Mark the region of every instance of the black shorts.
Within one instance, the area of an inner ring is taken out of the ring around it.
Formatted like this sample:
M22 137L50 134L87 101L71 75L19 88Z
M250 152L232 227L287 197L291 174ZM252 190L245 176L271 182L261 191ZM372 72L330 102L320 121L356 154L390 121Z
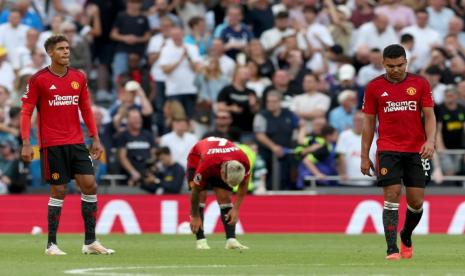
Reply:
M431 169L430 163L428 159L422 159L419 153L395 152L386 151L377 153L377 174L378 186L387 186L397 184L401 184L401 179L406 187L415 187L424 188L430 179Z
M52 185L67 184L72 178L73 180L75 174L94 175L93 163L89 151L84 144L73 144L69 145L52 146L41 149L41 162L42 176L45 182L49 183Z

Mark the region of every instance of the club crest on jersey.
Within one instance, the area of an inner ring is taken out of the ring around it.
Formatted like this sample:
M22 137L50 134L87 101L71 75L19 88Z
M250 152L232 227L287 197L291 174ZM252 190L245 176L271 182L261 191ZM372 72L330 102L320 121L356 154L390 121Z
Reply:
M382 168L380 172L381 172L381 176L382 174L383 176L387 174L388 173L388 169L386 168Z
M53 180L58 180L60 176L59 173L53 173L51 176Z
M79 89L80 86L78 82L77 81L73 81L72 83L71 81L71 87L76 90Z
M415 95L416 93L416 89L414 87L410 87L406 89L407 94L411 96Z
M194 179L193 179L196 184L200 184L202 178L201 174L197 173L194 177Z

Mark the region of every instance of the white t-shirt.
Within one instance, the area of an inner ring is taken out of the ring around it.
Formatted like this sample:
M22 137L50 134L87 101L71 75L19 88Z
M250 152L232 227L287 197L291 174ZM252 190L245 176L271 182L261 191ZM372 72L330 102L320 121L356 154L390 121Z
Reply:
M385 73L385 69L383 67L379 68L376 68L373 64L369 64L364 66L360 69L360 70L357 77L357 83L362 86L366 86L371 80L380 75Z
M364 176L360 171L361 155L361 136L354 133L352 129L349 129L344 131L340 134L337 142L335 151L339 154L343 154L345 161L346 175L350 178L360 177L367 178L367 180L362 180L356 181L354 180L345 182L341 182L341 184L346 185L369 186L373 183L368 176ZM374 157L376 150L376 139L372 139L374 140L370 149L370 159L374 162Z
M177 162L181 165L186 169L187 165L187 158L189 153L191 149L196 143L198 141L197 137L193 134L188 132L181 137L176 134L174 131L161 136L160 145L162 147L166 146L170 149L173 160Z
M411 34L414 38L414 45L412 51L412 55L417 56L413 63L408 65L414 71L419 70L425 66L429 59L431 50L434 45L442 45L442 42L439 33L433 29L428 27L422 28L418 27L417 25L413 25L402 29L401 34Z
M164 38L162 34L159 34L152 36L148 44L147 50L147 54L149 54L160 53L163 47L166 43L168 40ZM160 63L160 55L156 62L153 63L150 73L152 78L156 81L164 82L166 80L166 76L164 72L161 70Z
M319 92L312 94L305 93L294 97L291 105L289 109L295 113L310 112L319 109L326 112L329 110L331 100L329 96Z
M334 41L327 27L321 24L317 23L312 23L307 29L306 35L309 42L312 46L314 48L318 49L322 49L327 48L320 42L321 41L315 37L318 36L325 45L329 47L334 45Z
M195 73L188 62L187 58L183 58L182 62L169 74L166 75L165 85L166 87L166 96L170 96L190 94L197 94L197 89L194 84L195 77ZM169 65L176 63L180 59L184 52L183 47L185 47L189 56L194 63L197 63L201 61L201 57L198 50L197 46L193 45L185 44L181 47L176 46L170 39L161 50L159 61L160 66Z
M396 34L392 26L387 26L383 33L379 33L376 27L373 22L367 22L359 27L359 29L356 33L354 38L355 42L354 47L352 52L354 52L360 47L364 45L368 46L369 49L377 48L381 50L387 46L391 44L399 43L399 39Z
M9 62L5 61L0 64L0 85L2 85L6 87L9 91L13 91L14 82L16 77L14 71L13 67Z
M219 60L220 67L222 74L228 77L228 79L232 80L236 65L235 61L231 58L229 56L223 55L222 55Z
M11 62L14 58L14 54L17 48L21 47L26 45L26 35L29 27L23 24L19 24L15 29L9 22L0 25L0 45L3 45L7 49L8 53L8 58Z

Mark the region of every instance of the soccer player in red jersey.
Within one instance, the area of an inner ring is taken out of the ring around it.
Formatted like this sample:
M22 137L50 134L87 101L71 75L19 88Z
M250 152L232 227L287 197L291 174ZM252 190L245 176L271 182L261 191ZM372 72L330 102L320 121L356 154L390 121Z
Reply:
M379 122L377 146L377 173L378 185L383 187L384 195L383 223L387 245L387 255L386 259L395 260L402 258L412 258L413 248L411 237L413 231L421 219L425 185L429 178L430 163L428 159L432 159L435 149L436 120L433 109L432 91L427 80L419 76L406 72L407 63L405 49L397 43L385 48L383 52L383 64L387 73L372 80L367 86L365 90L363 109L365 116L362 139L361 173L371 176L370 168L374 170L373 162L369 159L369 153L376 125L376 118ZM400 233L401 243L400 255L397 243L398 211L401 193L401 180L406 188L407 209L404 226ZM423 114L424 124L422 120Z
M33 151L30 140L31 116L36 106L41 157L42 175L50 185L50 197L48 205L48 240L45 252L48 255L65 255L67 254L58 248L56 238L62 206L65 196L67 183L74 178L81 191L81 206L85 227L85 238L82 252L86 254L113 254L114 250L105 248L96 240L95 233L97 206L97 187L94 174L92 159L98 159L103 151L100 143L95 121L92 114L91 105L86 78L82 72L69 67L70 49L68 40L63 35L55 35L47 39L44 46L52 61L51 65L39 71L30 78L26 91L22 98L21 125L21 133L23 144L21 155L24 162L31 162L33 155ZM93 141L90 152L84 144L84 139L80 124L79 109Z
M238 212L241 204L247 191L250 172L250 166L248 158L244 152L233 143L223 138L213 137L209 137L197 142L188 155L187 172L187 177L190 188L192 192L191 197L191 219L190 223L192 231L196 235L197 241L197 249L210 249L205 238L203 227L203 210L205 206L207 194L206 187L211 186L212 187L219 205L220 206L221 218L225 231L227 240L225 249L247 249L249 248L238 242L235 236L235 225L238 219ZM239 184L236 200L234 204L232 202L232 189Z

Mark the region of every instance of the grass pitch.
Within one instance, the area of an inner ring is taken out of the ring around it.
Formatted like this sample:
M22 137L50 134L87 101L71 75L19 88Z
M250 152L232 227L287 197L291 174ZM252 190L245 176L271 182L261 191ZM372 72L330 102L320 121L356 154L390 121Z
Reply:
M194 249L195 245L194 237L190 235L115 235L99 236L105 246L116 250L116 254L111 256L89 256L80 254L83 236L79 235L59 235L58 240L61 249L68 253L68 256L53 257L44 255L45 235L0 235L0 275L107 275L111 276L150 275L410 275L465 275L465 236L430 235L414 237L415 250L413 260L386 261L384 236L378 235L360 235L356 236L338 235L290 235L249 234L237 237L242 242L252 248L246 251L224 250L224 235L212 235L207 237L212 250L200 251Z

